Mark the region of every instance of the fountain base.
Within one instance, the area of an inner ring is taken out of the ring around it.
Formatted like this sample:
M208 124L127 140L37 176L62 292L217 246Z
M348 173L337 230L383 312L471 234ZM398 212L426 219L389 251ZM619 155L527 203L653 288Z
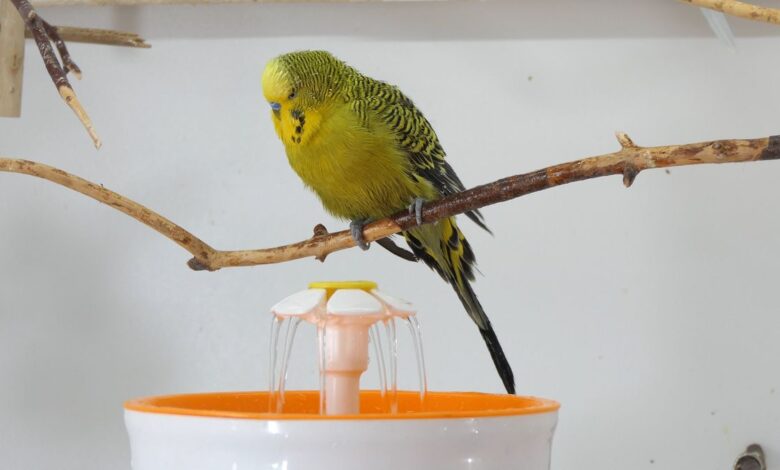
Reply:
M130 438L133 470L241 470L245 469L326 470L396 470L400 468L427 469L502 469L549 470L551 441L557 420L558 402L539 398L475 393L429 392L424 403L420 403L419 392L397 392L398 413L386 413L385 398L377 391L360 391L360 413L347 415L319 415L319 391L286 391L284 413L269 413L269 392L239 392L166 396L132 400L125 404L125 418Z

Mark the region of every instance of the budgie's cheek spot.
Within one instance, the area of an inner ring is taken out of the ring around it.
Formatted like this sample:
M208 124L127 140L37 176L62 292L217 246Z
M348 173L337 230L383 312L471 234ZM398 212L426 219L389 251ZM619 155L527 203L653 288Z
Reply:
M298 109L293 109L290 114L294 121L297 121L297 124L291 123L295 125L294 130L294 134L302 135L305 122L305 117L303 112ZM297 143L300 143L300 136L297 140Z

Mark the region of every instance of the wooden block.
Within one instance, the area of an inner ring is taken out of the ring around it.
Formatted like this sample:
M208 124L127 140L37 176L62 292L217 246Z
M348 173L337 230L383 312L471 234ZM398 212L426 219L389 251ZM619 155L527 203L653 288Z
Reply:
M23 75L25 32L25 25L17 10L9 0L0 0L0 117L19 117L21 113L21 102Z

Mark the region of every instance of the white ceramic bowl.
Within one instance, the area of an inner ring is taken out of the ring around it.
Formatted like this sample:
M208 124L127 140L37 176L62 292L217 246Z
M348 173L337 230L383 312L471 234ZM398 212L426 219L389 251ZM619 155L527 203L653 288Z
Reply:
M361 413L357 415L323 416L316 414L319 404L318 391L288 391L286 395L284 414L268 414L268 393L251 392L181 395L133 400L125 404L125 420L130 439L133 470L380 470L421 469L425 470L496 469L549 470L551 443L557 420L558 403L544 399L506 395L430 392L422 409L416 392L399 392L399 414L379 413L384 408L378 392L361 392Z

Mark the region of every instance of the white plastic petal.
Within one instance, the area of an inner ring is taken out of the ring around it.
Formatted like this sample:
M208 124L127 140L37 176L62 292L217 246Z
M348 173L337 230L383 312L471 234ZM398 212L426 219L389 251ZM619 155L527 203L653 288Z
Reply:
M327 304L327 313L335 315L355 315L380 314L384 312L384 308L381 302L367 292L357 289L339 289L330 298Z
M300 315L305 315L314 312L319 306L323 304L326 294L325 289L308 289L292 294L279 302L271 308L272 313L279 315L295 316Z
M403 299L397 298L383 292L377 289L375 289L371 292L386 305L390 315L407 316L416 314L416 310L413 305L413 304Z

